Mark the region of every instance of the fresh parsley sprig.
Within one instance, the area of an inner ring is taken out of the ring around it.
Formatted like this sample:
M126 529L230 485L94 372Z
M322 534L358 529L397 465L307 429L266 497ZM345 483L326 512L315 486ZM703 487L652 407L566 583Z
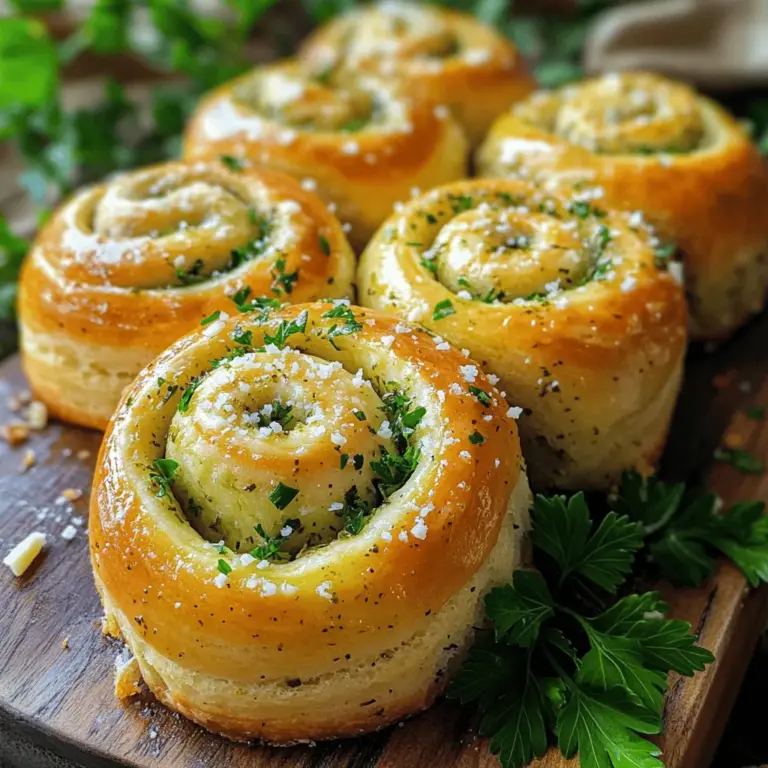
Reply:
M494 631L473 647L449 691L449 696L464 702L476 702L483 712L480 733L490 738L490 750L498 755L503 768L522 768L556 742L562 754L568 758L578 753L583 768L660 767L660 749L644 737L661 730L661 711L669 670L689 677L714 659L709 651L698 646L687 622L662 618L669 608L654 591L613 598L629 577L634 557L643 547L642 525L611 510L599 523L593 520L582 493L569 498L537 496L531 514L534 562L542 572L516 570L511 584L493 589L486 597L486 612Z
M764 517L765 505L763 501L746 501L738 503L727 510L719 511L719 499L712 493L696 495L687 492L683 484L667 484L656 478L645 479L635 471L623 474L618 494L611 502L613 509L638 523L641 527L644 543L643 556L647 564L675 586L696 586L714 573L717 554L724 555L733 561L753 587L768 579L768 518Z

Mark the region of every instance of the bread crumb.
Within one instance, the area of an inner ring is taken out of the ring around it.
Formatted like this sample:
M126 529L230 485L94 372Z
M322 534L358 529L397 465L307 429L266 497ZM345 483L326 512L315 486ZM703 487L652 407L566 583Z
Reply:
M76 457L78 460L85 461L91 457L91 451L87 449L82 449L77 452Z
M20 472L23 473L35 465L36 461L36 455L35 451L31 449L27 449L24 454L20 468Z
M72 502L76 501L81 498L83 494L82 490L71 488L66 488L61 494L67 501Z
M42 550L46 543L46 537L44 533L36 531L31 533L11 550L6 556L2 562L9 567L15 576L22 576L27 570Z
M32 401L27 408L25 414L26 422L31 429L38 431L45 429L48 423L48 413L45 404L40 401Z
M31 402L32 396L29 391L22 391L11 396L8 401L8 407L13 412L19 412L23 407Z
M0 427L0 437L7 442L10 446L15 447L24 443L28 439L30 431L28 425L17 422L13 422Z
M102 620L102 633L115 639L121 639L121 634L118 623L112 614L106 614Z
M142 679L137 660L126 648L116 657L115 664L115 694L118 699L122 699L129 698L139 693L139 689Z
M62 641L61 646L63 650L69 650L70 647L69 642L69 637L65 637Z

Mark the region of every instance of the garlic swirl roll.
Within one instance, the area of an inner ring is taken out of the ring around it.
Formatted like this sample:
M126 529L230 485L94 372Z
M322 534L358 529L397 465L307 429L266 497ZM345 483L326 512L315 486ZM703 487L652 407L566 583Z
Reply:
M568 196L516 180L474 180L441 187L408 203L383 226L364 253L357 272L360 302L420 323L470 354L485 371L497 376L515 415L520 414L520 433L532 486L572 489L607 488L626 467L648 467L662 449L680 381L686 338L686 309L682 288L673 275L657 267L647 230L628 214L602 209L589 200L593 190L582 188Z
M231 297L244 288L278 302L300 302L323 297L352 297L354 256L339 223L318 197L302 189L294 179L266 169L249 175L231 172L222 165L170 163L130 173L76 194L55 213L37 238L24 265L20 283L19 310L23 362L31 387L55 416L86 426L104 429L125 385L158 353L214 311L233 311Z
M468 14L414 3L390 0L350 11L330 21L311 35L300 50L300 57L317 71L324 72L340 69L368 72L395 79L411 94L447 106L462 125L473 147L480 143L493 121L502 111L534 90L535 83L515 46L497 31Z
M498 118L477 156L479 172L489 177L508 176L552 183L561 178L567 186L580 182L598 189L607 204L646 218L656 229L658 253L666 258L676 253L684 263L694 336L701 338L724 338L764 306L768 289L768 171L760 155L738 122L718 105L684 85L646 72L607 75L550 92L538 92Z
M224 320L218 319L177 342L142 373L127 391L107 430L97 468L90 511L90 543L94 575L110 626L117 628L135 656L146 684L164 704L212 730L241 741L256 738L278 743L352 735L375 729L429 705L445 684L483 616L483 594L507 580L520 560L520 534L525 529L530 498L515 425L500 394L474 363L415 326L338 301L252 311Z
M204 99L189 123L185 138L185 155L191 159L233 156L248 166L267 166L294 175L328 202L336 205L339 218L351 227L349 234L353 245L362 248L378 226L390 213L394 204L409 197L412 189L429 187L466 176L468 149L460 128L446 111L423 99L404 96L392 83L350 72L313 72L298 62L291 60L259 68L217 89Z

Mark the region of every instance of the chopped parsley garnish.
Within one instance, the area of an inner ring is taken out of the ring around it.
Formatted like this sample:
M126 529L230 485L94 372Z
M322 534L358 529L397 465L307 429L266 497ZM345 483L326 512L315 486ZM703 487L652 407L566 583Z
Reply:
M420 262L422 266L433 274L437 274L438 267L436 259L433 258L431 259L422 258Z
M479 388L474 385L469 385L469 392L476 397L483 406L488 407L491 405L491 401L490 397L487 392Z
M288 295L292 293L294 285L298 280L299 274L298 269L292 272L285 272L286 263L284 258L278 258L271 271L272 279L273 277L272 290L276 295L281 295L284 290Z
M226 154L220 156L220 161L232 171L236 173L241 173L245 165L243 160L234 156Z
M377 487L385 499L401 488L416 469L420 456L420 450L414 446L408 446L403 454L389 453L384 446L381 446L381 458L377 460L370 460L370 466L378 476Z
M455 313L456 312L450 299L445 299L436 304L433 310L433 320L437 321Z
M251 556L258 560L276 561L277 560L290 560L290 554L286 552L281 552L280 548L283 542L295 532L301 528L299 519L290 519L285 521L281 527L281 531L287 527L291 529L287 536L283 536L281 532L274 536L270 536L266 532L261 524L257 524L254 529L259 536L263 539L263 544L251 550Z
M417 428L426 413L426 408L419 406L412 409L410 398L404 393L398 390L383 393L382 400L382 408L387 416L396 446L401 453L406 449L408 436Z
M185 413L188 409L193 395L202 380L201 378L194 378L187 386L181 396L177 407L179 413Z
M349 454L345 453L341 453L340 456L340 469L343 469L342 470L347 466L349 458Z
M231 299L240 313L252 312L261 312L264 319L270 310L281 307L278 299L267 297L258 297L251 299L251 287L245 286L234 294Z
M346 534L357 535L362 531L365 525L372 515L373 511L370 504L359 496L356 486L352 486L346 493L344 498L343 507L336 514L342 518L344 523L343 530Z
M248 354L252 349L247 346L238 346L240 347L235 347L229 350L227 354L219 358L210 361L211 368L214 370L232 361L237 358Z
M655 261L657 268L663 268L668 262L675 254L677 251L677 247L673 244L669 243L656 246L654 249Z
M296 319L290 321L284 320L281 321L275 334L271 335L265 333L264 339L266 344L273 344L280 349L284 348L289 337L294 334L305 332L308 319L308 310L303 310Z
M364 421L366 420L366 416L364 412L359 410L353 410L353 413L356 418L360 421Z
M585 201L574 201L569 204L567 208L568 212L572 213L580 219L584 219L591 214L592 211L590 203Z
M166 458L158 458L153 461L150 467L149 474L150 481L159 488L154 495L160 498L168 497L170 486L179 468L179 464L174 460Z
M493 303L496 301L501 301L504 295L502 291L497 291L493 288L491 288L488 293L484 296L479 299L484 303Z
M339 303L334 308L323 313L322 317L329 319L340 319L344 321L343 325L333 324L328 331L328 339L335 348L338 349L334 341L335 338L359 332L363 328L362 324L358 321L349 305Z
M341 131L346 132L356 132L360 130L365 127L368 121L364 119L360 118L350 120L341 127Z
M237 324L232 335L232 340L244 346L252 346L253 342L253 335L251 330L244 330Z
M326 237L322 235L318 235L319 244L325 256L329 256L331 252L330 245Z
M768 413L768 409L763 406L753 406L746 409L745 413L749 419L757 421L762 421L766 420L766 416Z
M602 254L605 249L612 239L610 232L607 226L602 223L598 228L596 236L596 242L598 254Z
M201 273L205 265L202 259L196 259L194 263L187 269L179 268L176 271L177 279L185 286L201 282L207 279L205 275Z
M269 499L278 509L283 510L292 502L299 493L298 489L286 485L279 481L275 488L269 495Z
M266 252L268 244L268 240L272 227L272 222L267 216L259 215L253 208L249 208L249 218L251 222L258 230L257 236L245 245L239 248L233 249L228 267L229 270L234 269L244 263L260 257Z
M488 439L476 430L471 434L469 435L469 439L470 443L478 445L483 443Z
M220 310L216 310L211 314L203 319L200 324L201 326L205 326L210 324L214 322L219 319L221 313Z
M755 456L746 450L727 448L720 448L715 451L714 457L716 460L725 462L742 472L748 474L762 474L765 470L765 462L761 459Z
M285 430L293 421L293 405L283 404L280 400L275 400L270 404L270 408L265 407L258 411L258 427L264 427L268 426L273 422L278 422Z
M473 198L470 196L462 194L456 195L451 194L448 196L453 212L456 214L472 209L473 205Z
M223 559L219 559L217 565L217 570L221 573L225 575L229 575L232 571L232 567L227 561Z

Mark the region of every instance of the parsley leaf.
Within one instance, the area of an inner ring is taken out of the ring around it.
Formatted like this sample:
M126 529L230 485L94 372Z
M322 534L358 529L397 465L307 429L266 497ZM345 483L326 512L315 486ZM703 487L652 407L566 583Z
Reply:
M389 453L384 446L381 446L381 458L377 460L371 460L369 463L374 472L378 475L377 484L379 490L386 499L402 487L415 470L420 457L420 449L414 446L408 446L403 454Z
M338 303L334 308L323 313L322 317L332 319L341 319L344 321L343 325L333 324L328 331L327 338L335 349L338 349L334 339L338 337L353 334L359 332L363 327L348 304Z
M718 499L713 493L686 498L683 484L667 484L655 478L644 479L638 472L625 472L622 478L617 497L611 501L612 508L641 523L645 545L645 557L673 585L696 586L714 573L716 552L720 552L732 560L753 586L768 579L768 525L764 517L764 503L759 501L742 502L721 513L717 513Z
M279 481L275 488L269 495L269 499L278 509L283 510L292 502L299 493L298 489L286 485Z
M747 451L742 449L720 448L715 451L714 459L725 462L742 472L748 474L762 474L765 470L765 462Z
M269 535L260 523L253 528L259 536L263 539L263 544L256 547L251 551L251 556L260 561L265 560L269 561L290 560L290 553L281 551L282 543L291 535L301 527L298 519L288 519L281 528L281 532L286 526L292 530L285 536L280 533L274 536Z
M642 545L641 531L637 524L612 512L607 515L593 532L593 525L583 493L579 492L567 500L562 496L545 497L538 494L534 502L531 519L535 522L532 537L534 544L554 559L564 579L571 575L584 577L609 592L615 592L630 572L635 553Z
M240 173L245 166L243 160L234 156L225 154L220 156L221 162L225 165L232 171L236 173Z
M157 498L163 498L169 495L170 486L179 468L179 464L174 460L166 458L158 458L153 461L149 473L150 480L158 489L155 494Z
M558 715L556 726L559 747L564 757L569 758L578 752L581 768L621 768L626 765L635 768L663 768L663 763L658 758L662 751L654 744L638 734L657 734L661 729L660 717L635 703L626 692L617 687L608 691L595 691L570 683L567 700Z
M293 334L305 332L308 319L308 310L303 310L295 319L290 321L284 320L281 321L275 334L271 335L265 333L264 338L266 344L273 344L282 350L286 345L287 339Z
M529 648L536 640L543 622L554 615L553 601L544 578L539 573L528 571L515 571L512 584L496 588L490 591L485 600L487 615L493 622L497 640Z
M336 513L343 519L343 531L350 535L355 535L360 533L363 529L373 513L371 506L367 501L360 497L356 486L352 486L345 495L342 509Z
M456 312L450 299L445 299L436 304L433 310L433 320L437 321L455 313Z
M284 291L291 295L294 286L299 277L298 269L292 272L285 272L286 263L284 258L278 258L274 264L271 273L273 278L272 291L279 296Z

